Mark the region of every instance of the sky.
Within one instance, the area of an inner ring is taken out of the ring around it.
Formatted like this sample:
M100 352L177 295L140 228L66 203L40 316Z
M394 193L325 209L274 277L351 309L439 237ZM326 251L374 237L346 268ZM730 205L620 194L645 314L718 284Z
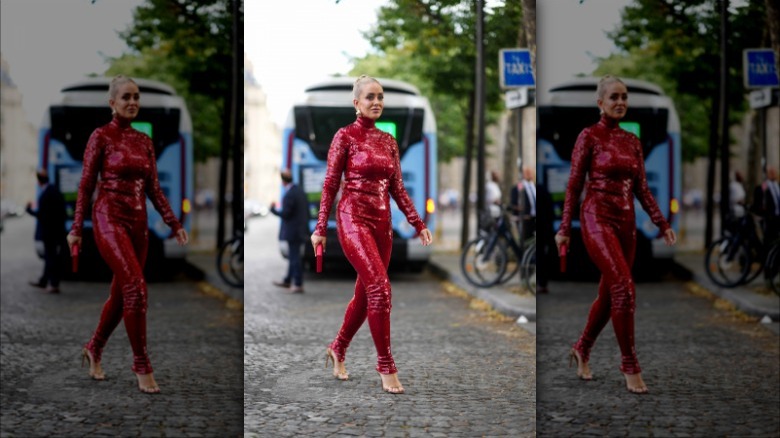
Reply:
M132 22L132 11L142 0L72 0L1 0L0 5L0 51L9 64L11 76L21 91L28 120L37 127L48 103L63 85L91 73L101 74L109 67L105 57L116 57L129 50L117 34ZM287 112L305 86L337 73L346 74L351 68L350 57L361 57L372 50L362 33L376 24L376 11L389 0L321 0L289 0L281 1L245 0L245 50L254 67L255 75L267 95L273 120L280 125L284 122ZM540 85L557 83L581 72L589 73L596 67L591 56L606 56L615 49L604 33L619 23L619 10L631 0L585 0L581 5L579 0L547 0L537 3L537 66L542 75Z
M50 101L54 99L63 85L83 78L90 73L104 74L109 65L105 57L116 57L129 50L117 34L132 22L132 11L143 0L126 0L120 1L96 0L93 5L92 0L1 0L0 5L0 50L9 67L11 78L21 91L27 119L37 128Z

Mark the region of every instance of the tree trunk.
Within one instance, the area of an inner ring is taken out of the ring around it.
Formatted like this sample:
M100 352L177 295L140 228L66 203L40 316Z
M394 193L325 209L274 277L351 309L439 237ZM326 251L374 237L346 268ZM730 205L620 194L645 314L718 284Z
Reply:
M775 71L780 73L780 5L777 0L765 0L767 16L767 21L769 30L771 45L775 53Z
M528 47L531 53L531 60L534 71L536 71L536 64L535 60L536 50L536 0L522 0L523 20L524 33L525 35L527 44L519 46L522 47ZM771 2L773 0L766 0L767 2ZM523 33L521 28L521 34Z
M464 165L464 171L462 197L462 219L461 242L461 248L464 248L469 239L470 215L471 206L469 197L471 184L471 173L473 152L474 124L475 92L473 89L469 97L466 119L465 158Z

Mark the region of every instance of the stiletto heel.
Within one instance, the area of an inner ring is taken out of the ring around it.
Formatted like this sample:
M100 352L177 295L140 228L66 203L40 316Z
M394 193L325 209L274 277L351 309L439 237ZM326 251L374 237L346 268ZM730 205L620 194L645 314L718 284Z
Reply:
M576 361L577 367L577 375L581 380L585 380L587 381L592 380L592 375L588 367L587 371L584 369L587 365L582 359L578 351L572 348L569 353L569 368L571 368L574 361Z
M337 371L336 367L339 362L338 362L334 352L329 346L326 350L326 357L325 368L327 368L329 361L333 361L333 365L334 367L333 371L333 375L336 379L340 380L345 381L349 379L349 374L345 371Z
M98 369L99 365L93 359L91 352L86 348L82 348L82 369L84 366L86 361L89 365L90 369L88 375L94 380L105 380L105 376L102 369ZM93 371L93 367L96 369Z

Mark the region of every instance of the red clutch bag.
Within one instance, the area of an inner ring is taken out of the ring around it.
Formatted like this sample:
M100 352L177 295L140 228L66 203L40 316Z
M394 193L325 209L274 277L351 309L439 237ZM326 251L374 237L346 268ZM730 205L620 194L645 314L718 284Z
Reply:
M71 248L72 268L72 270L75 274L78 270L78 262L79 250L79 246L78 244L74 244Z
M323 248L322 244L318 244L316 248L316 271L317 273L321 273L322 271L323 255Z
M560 262L560 271L562 272L566 272L566 265L567 245L566 246L565 244L560 246L559 252Z

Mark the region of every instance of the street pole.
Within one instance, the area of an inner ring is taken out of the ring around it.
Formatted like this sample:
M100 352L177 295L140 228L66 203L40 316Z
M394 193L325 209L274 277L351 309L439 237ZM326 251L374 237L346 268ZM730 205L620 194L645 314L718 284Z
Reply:
M485 135L485 128L484 124L485 114L484 48L484 0L476 0L476 34L477 56L475 71L476 103L476 121L475 121L477 132L477 173L476 177L477 185L477 222L480 229L482 225L482 214L485 210L485 143L484 139Z
M244 225L243 220L243 120L243 99L239 99L240 92L239 87L243 85L243 66L239 63L244 59L241 52L243 44L240 40L243 35L242 21L239 5L239 0L231 0L232 24L232 78L231 82L232 118L231 128L232 132L232 161L233 165L232 182L232 227L234 235L243 230Z
M728 107L727 99L728 83L728 70L727 47L728 43L727 39L728 35L728 0L720 0L721 29L720 36L720 69L719 106L720 144L721 166L721 173L720 177L721 187L720 208L721 232L723 232L729 212L729 175L730 167L729 162L730 154L729 147L730 143L729 138Z

